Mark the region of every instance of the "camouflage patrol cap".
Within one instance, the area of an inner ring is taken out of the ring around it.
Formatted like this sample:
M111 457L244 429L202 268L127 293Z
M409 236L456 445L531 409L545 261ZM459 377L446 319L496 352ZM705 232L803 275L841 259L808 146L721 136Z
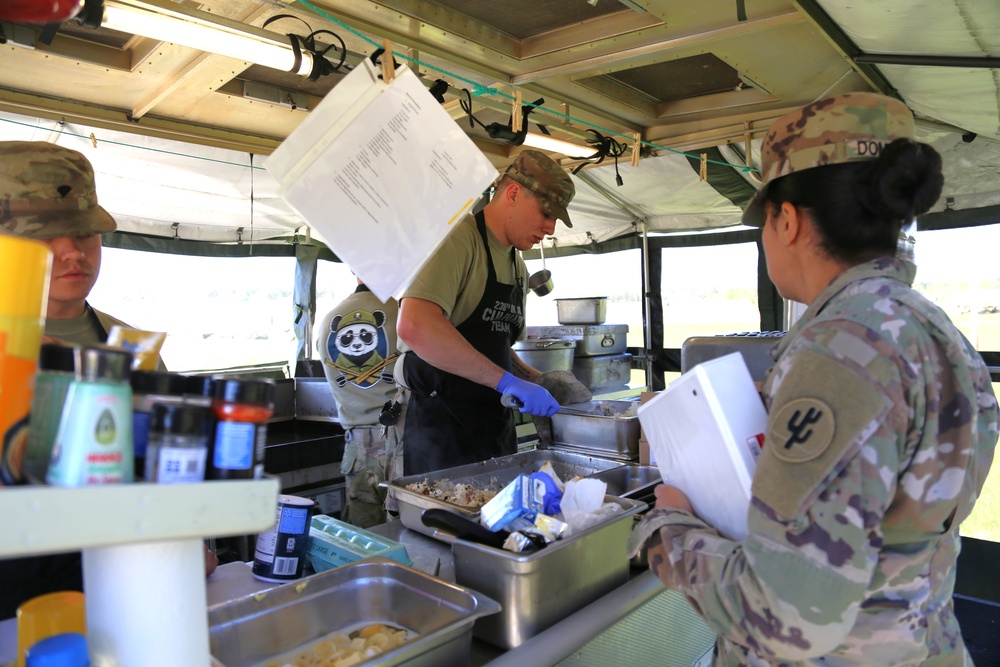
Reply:
M504 175L523 185L533 192L541 201L543 210L548 214L563 221L568 228L573 226L566 208L575 195L575 187L571 178L556 162L543 153L535 150L526 150L521 152L507 169Z
M44 142L6 141L0 143L0 227L3 231L23 237L40 239L97 234L114 231L117 225L110 214L98 205L93 168L87 158L77 151Z
M897 138L914 138L914 119L908 107L901 101L874 93L849 93L822 99L789 113L775 121L769 129L761 149L763 187L755 194L743 215L742 224L761 227L767 218L763 205L769 182L788 174L812 168L836 164L877 159L883 147Z

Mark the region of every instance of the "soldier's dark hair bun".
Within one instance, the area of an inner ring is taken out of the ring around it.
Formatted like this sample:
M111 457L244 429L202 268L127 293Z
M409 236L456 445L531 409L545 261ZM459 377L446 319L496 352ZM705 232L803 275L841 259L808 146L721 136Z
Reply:
M940 196L944 182L941 157L933 147L907 139L897 139L883 148L880 156L871 169L868 195L865 199L876 206L875 211L889 218L900 218L908 221L930 209Z

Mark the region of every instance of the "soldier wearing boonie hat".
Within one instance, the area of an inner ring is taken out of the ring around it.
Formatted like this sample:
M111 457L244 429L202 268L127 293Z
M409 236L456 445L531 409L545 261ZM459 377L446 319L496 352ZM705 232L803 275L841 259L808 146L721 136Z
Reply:
M0 141L0 227L4 231L27 238L46 239L107 233L116 230L116 222L98 203L93 169L87 158L77 151L45 142Z
M724 536L696 515L687 494L667 484L656 489L656 506L639 523L629 543L632 554L648 541L648 559L658 579L691 601L710 627L721 628L713 653L712 666L773 665L972 665L953 607L960 524L970 515L988 475L997 440L998 407L989 372L980 355L940 308L911 288L917 267L897 247L901 227L932 207L942 190L941 158L932 147L913 141L913 118L900 101L878 95L854 93L825 98L781 118L771 128L763 144L763 188L747 210L745 222L759 226L769 275L781 296L809 306L770 353L776 362L760 386L768 417L745 512L746 535Z
M571 178L561 166L542 152L531 150L525 150L518 154L504 175L523 185L532 191L541 201L543 209L551 216L563 221L566 226L571 228L572 224L567 208L575 193L575 187Z
M410 391L403 437L405 475L419 474L516 453L517 439L512 411L500 400L514 398L522 413L546 419L560 408L556 397L591 395L569 372L562 376L538 371L520 359L511 347L525 334L526 267L517 250L529 250L555 231L556 219L572 226L567 208L576 192L573 180L559 164L540 151L524 150L515 157L495 186L492 197L481 210L461 221L403 294L396 328L405 354L397 361L396 376Z

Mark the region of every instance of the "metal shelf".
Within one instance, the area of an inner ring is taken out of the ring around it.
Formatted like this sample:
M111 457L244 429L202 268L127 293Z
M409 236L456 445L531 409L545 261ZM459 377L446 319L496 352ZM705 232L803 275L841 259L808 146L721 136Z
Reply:
M0 491L0 515L5 516L5 534L0 546L0 558L82 550L88 645L91 661L95 666L132 665L163 667L210 665L206 604L204 537L254 533L269 529L276 521L279 479L267 478L262 480L203 482L195 484L163 485L142 483L68 488L36 486L6 488Z
M0 544L0 558L44 554L141 542L249 534L267 529L274 523L279 485L277 477L262 480L220 481L176 485L143 483L66 488L46 486L7 487L0 491L0 516L4 516L4 537Z

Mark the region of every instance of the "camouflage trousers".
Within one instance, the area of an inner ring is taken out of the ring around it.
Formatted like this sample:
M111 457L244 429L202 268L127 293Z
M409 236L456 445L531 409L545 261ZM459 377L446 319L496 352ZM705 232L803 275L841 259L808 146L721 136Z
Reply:
M355 427L347 430L345 436L345 448L341 469L345 476L346 500L341 516L343 520L358 527L366 528L386 522L386 490L378 485L382 482L403 476L402 422L394 426L387 427L383 436L381 425Z

